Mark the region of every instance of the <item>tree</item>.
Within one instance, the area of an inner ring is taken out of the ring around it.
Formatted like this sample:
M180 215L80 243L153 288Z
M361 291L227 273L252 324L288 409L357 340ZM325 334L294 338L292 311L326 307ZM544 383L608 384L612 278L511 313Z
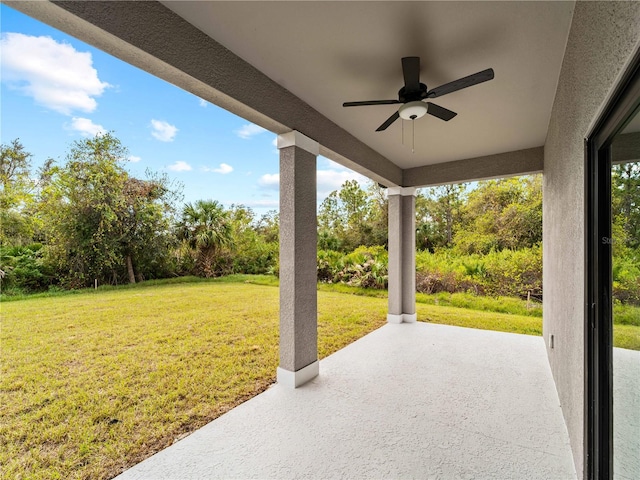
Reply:
M461 221L461 212L465 199L466 184L449 184L425 189L416 196L416 229L417 235L416 242L418 248L432 251L436 248L451 246L455 232Z
M178 225L178 237L189 245L196 253L196 267L199 273L207 278L215 275L214 263L219 252L224 248L232 246L233 234L232 225L230 217L219 202L212 200L199 200L194 203L189 203L184 206L181 219Z
M263 214L256 224L256 232L261 235L267 243L279 243L279 214L276 210L271 210L264 214Z
M381 188L374 185L368 187L366 191L354 180L344 182L340 189L332 192L321 204L318 215L318 226L319 248L324 249L350 251L361 245L372 245L386 241L386 222L387 215L385 194Z
M614 245L621 242L615 242L615 240L622 240L622 242L627 248L636 249L640 248L640 163L636 162L630 162L612 166L612 212L614 220L614 231L616 224L624 233L624 239L614 239Z
M388 206L387 189L379 184L371 182L367 189L367 193L369 200L369 217L367 220L371 230L369 234L367 245L387 246L388 242Z
M7 144L0 145L0 245L6 246L10 245L19 246L33 242L34 227L33 216L28 214L33 202L33 196L34 182L30 179L31 154L25 151L24 147L17 138Z
M49 257L56 265L66 283L72 287L89 285L96 279L103 283L117 283L124 277L131 282L145 277L142 268L149 268L149 256L157 262L168 255L167 248L161 248L169 233L173 191L165 177L140 180L130 177L123 167L128 156L127 150L115 136L109 133L74 142L63 166L52 165L40 174L45 181L40 194L40 210L46 229Z
M18 185L28 183L30 168L30 159L32 155L24 150L23 146L18 139L14 139L7 146L6 144L0 145L0 184L3 192Z
M157 175L147 171L148 179L144 180L128 177L125 182L123 191L125 203L125 209L120 212L119 219L122 227L121 238L121 243L126 262L128 278L130 283L144 280L144 271L150 274L161 275L166 274L164 254L168 254L173 238L170 232L170 224L174 211L174 203L180 196L178 187L170 181L166 175Z
M517 249L532 246L542 241L542 196L541 175L536 175L479 182L478 187L469 193L467 202L462 209L461 225L454 235L453 243L457 249L464 253L487 253L492 250Z
M232 238L233 250L223 249L223 256L227 262L218 262L218 264L223 263L226 270L235 273L258 274L270 273L277 264L279 251L278 234L278 219L277 212L271 211L256 220L254 212L249 208L242 205L232 205L228 210L232 228Z
M341 213L338 195L338 191L333 191L322 201L318 214L318 248L322 250L341 250L344 237L345 226Z

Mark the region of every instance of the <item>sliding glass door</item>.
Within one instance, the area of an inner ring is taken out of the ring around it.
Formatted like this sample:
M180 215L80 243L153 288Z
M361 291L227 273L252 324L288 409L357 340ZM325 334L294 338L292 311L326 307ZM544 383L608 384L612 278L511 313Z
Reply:
M585 477L591 479L640 479L640 51L634 62L586 144L586 264L585 348Z
M611 147L611 195L612 249L612 289L613 307L612 312L613 352L612 356L613 392L612 404L613 416L613 473L615 479L625 480L640 479L640 116L637 112L623 130L614 137Z

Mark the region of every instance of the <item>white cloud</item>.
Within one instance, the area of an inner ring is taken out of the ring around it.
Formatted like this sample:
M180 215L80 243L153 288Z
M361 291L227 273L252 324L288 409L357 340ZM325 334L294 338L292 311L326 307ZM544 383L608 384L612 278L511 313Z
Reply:
M128 158L129 161L133 163L137 163L137 162L141 161L141 157L133 155L130 155Z
M71 123L68 127L69 129L74 130L78 132L82 135L88 137L92 137L98 134L104 134L106 131L103 126L93 123L90 119L79 117L73 117Z
M167 167L168 169L169 170L177 172L186 171L191 171L192 169L191 165L184 161L176 161L175 163Z
M320 156L318 160L320 165L321 164L326 168L332 170L340 170L351 171L351 170L344 166L325 157Z
M198 103L200 107L206 107L208 106L208 102L201 98L199 98L199 102Z
M76 110L92 113L97 106L96 97L100 96L110 84L100 81L97 71L92 65L91 53L78 51L68 43L59 43L47 36L31 36L19 33L8 32L3 34L0 40L2 80L11 87L34 99L38 104L67 115Z
M169 122L153 119L151 121L152 132L152 136L157 139L164 142L169 142L173 141L176 134L178 130L175 126L168 123Z
M248 139L252 137L260 134L267 131L265 129L257 125L253 124L245 124L240 129L233 131L237 136L244 139Z
M262 200L256 200L243 203L246 206L252 208L279 208L279 199L264 199Z
M207 172L212 172L222 174L227 174L232 172L233 171L233 167L225 163L221 163L219 167L216 168L202 167L202 171Z
M333 191L339 189L347 180L354 180L363 186L369 181L366 177L358 173L345 168L341 170L336 169L322 170L317 170L316 174L317 192L318 201L321 201ZM279 190L279 174L266 174L261 176L257 184L264 189L273 190Z
M263 188L275 190L279 190L279 174L266 174L262 175L258 181L258 184Z
M363 185L369 180L359 173L349 170L335 170L317 170L317 186L318 196L323 198L333 191L339 189L347 180L354 180Z

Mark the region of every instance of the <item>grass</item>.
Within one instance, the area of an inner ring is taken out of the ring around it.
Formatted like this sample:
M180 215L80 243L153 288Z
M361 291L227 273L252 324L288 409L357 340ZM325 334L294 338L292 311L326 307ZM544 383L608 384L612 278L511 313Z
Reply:
M640 307L631 305L624 305L616 303L613 308L614 320L614 324L619 325L630 325L640 327Z
M613 341L615 347L633 350L640 350L640 327L629 325L614 325L613 332Z
M0 402L0 462L3 478L29 479L110 478L270 386L278 363L278 289L267 286L233 283L227 281L180 283L102 290L2 303ZM323 358L385 323L386 302L379 299L363 299L336 293L320 293L319 298L319 354Z
M3 301L0 337L0 462L3 478L30 479L63 479L110 478L267 388L275 379L278 356L278 298L277 279L267 276L235 276L217 280L181 279L144 283L136 286L106 287L74 293L54 292L16 301ZM319 356L325 357L385 323L387 309L386 292L336 285L319 285ZM540 317L472 310L433 304L423 297L416 307L419 321L537 335L541 335L542 323ZM640 328L632 325L615 325L616 344L640 350Z
M542 319L536 317L532 317L491 312L476 311L454 307L448 307L432 305L417 304L417 308L418 320L433 323L471 328L490 330L531 335L542 335Z
M136 290L154 287L161 285L169 285L203 283L249 283L263 285L278 285L278 281L277 277L266 275L246 275L239 274L210 279L192 276L186 276L167 279L149 280L142 283L117 285L100 285L98 289L90 288L70 290L57 288L52 288L48 291L36 293L25 293L21 292L8 294L4 293L0 295L2 303L17 301L68 296L71 295L100 293L106 291L136 289Z
M434 305L448 306L483 311L511 314L525 316L542 317L542 304L533 300L528 303L520 298L510 297L501 297L480 296L467 293L451 293L442 292L430 295L419 293L416 294L416 302Z

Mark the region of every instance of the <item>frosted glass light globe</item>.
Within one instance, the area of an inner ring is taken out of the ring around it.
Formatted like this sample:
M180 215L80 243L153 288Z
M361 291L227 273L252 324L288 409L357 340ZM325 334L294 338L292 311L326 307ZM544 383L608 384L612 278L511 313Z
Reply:
M414 102L409 102L403 105L399 108L398 112L401 118L407 120L414 120L423 116L427 113L427 105L420 101L412 101Z

